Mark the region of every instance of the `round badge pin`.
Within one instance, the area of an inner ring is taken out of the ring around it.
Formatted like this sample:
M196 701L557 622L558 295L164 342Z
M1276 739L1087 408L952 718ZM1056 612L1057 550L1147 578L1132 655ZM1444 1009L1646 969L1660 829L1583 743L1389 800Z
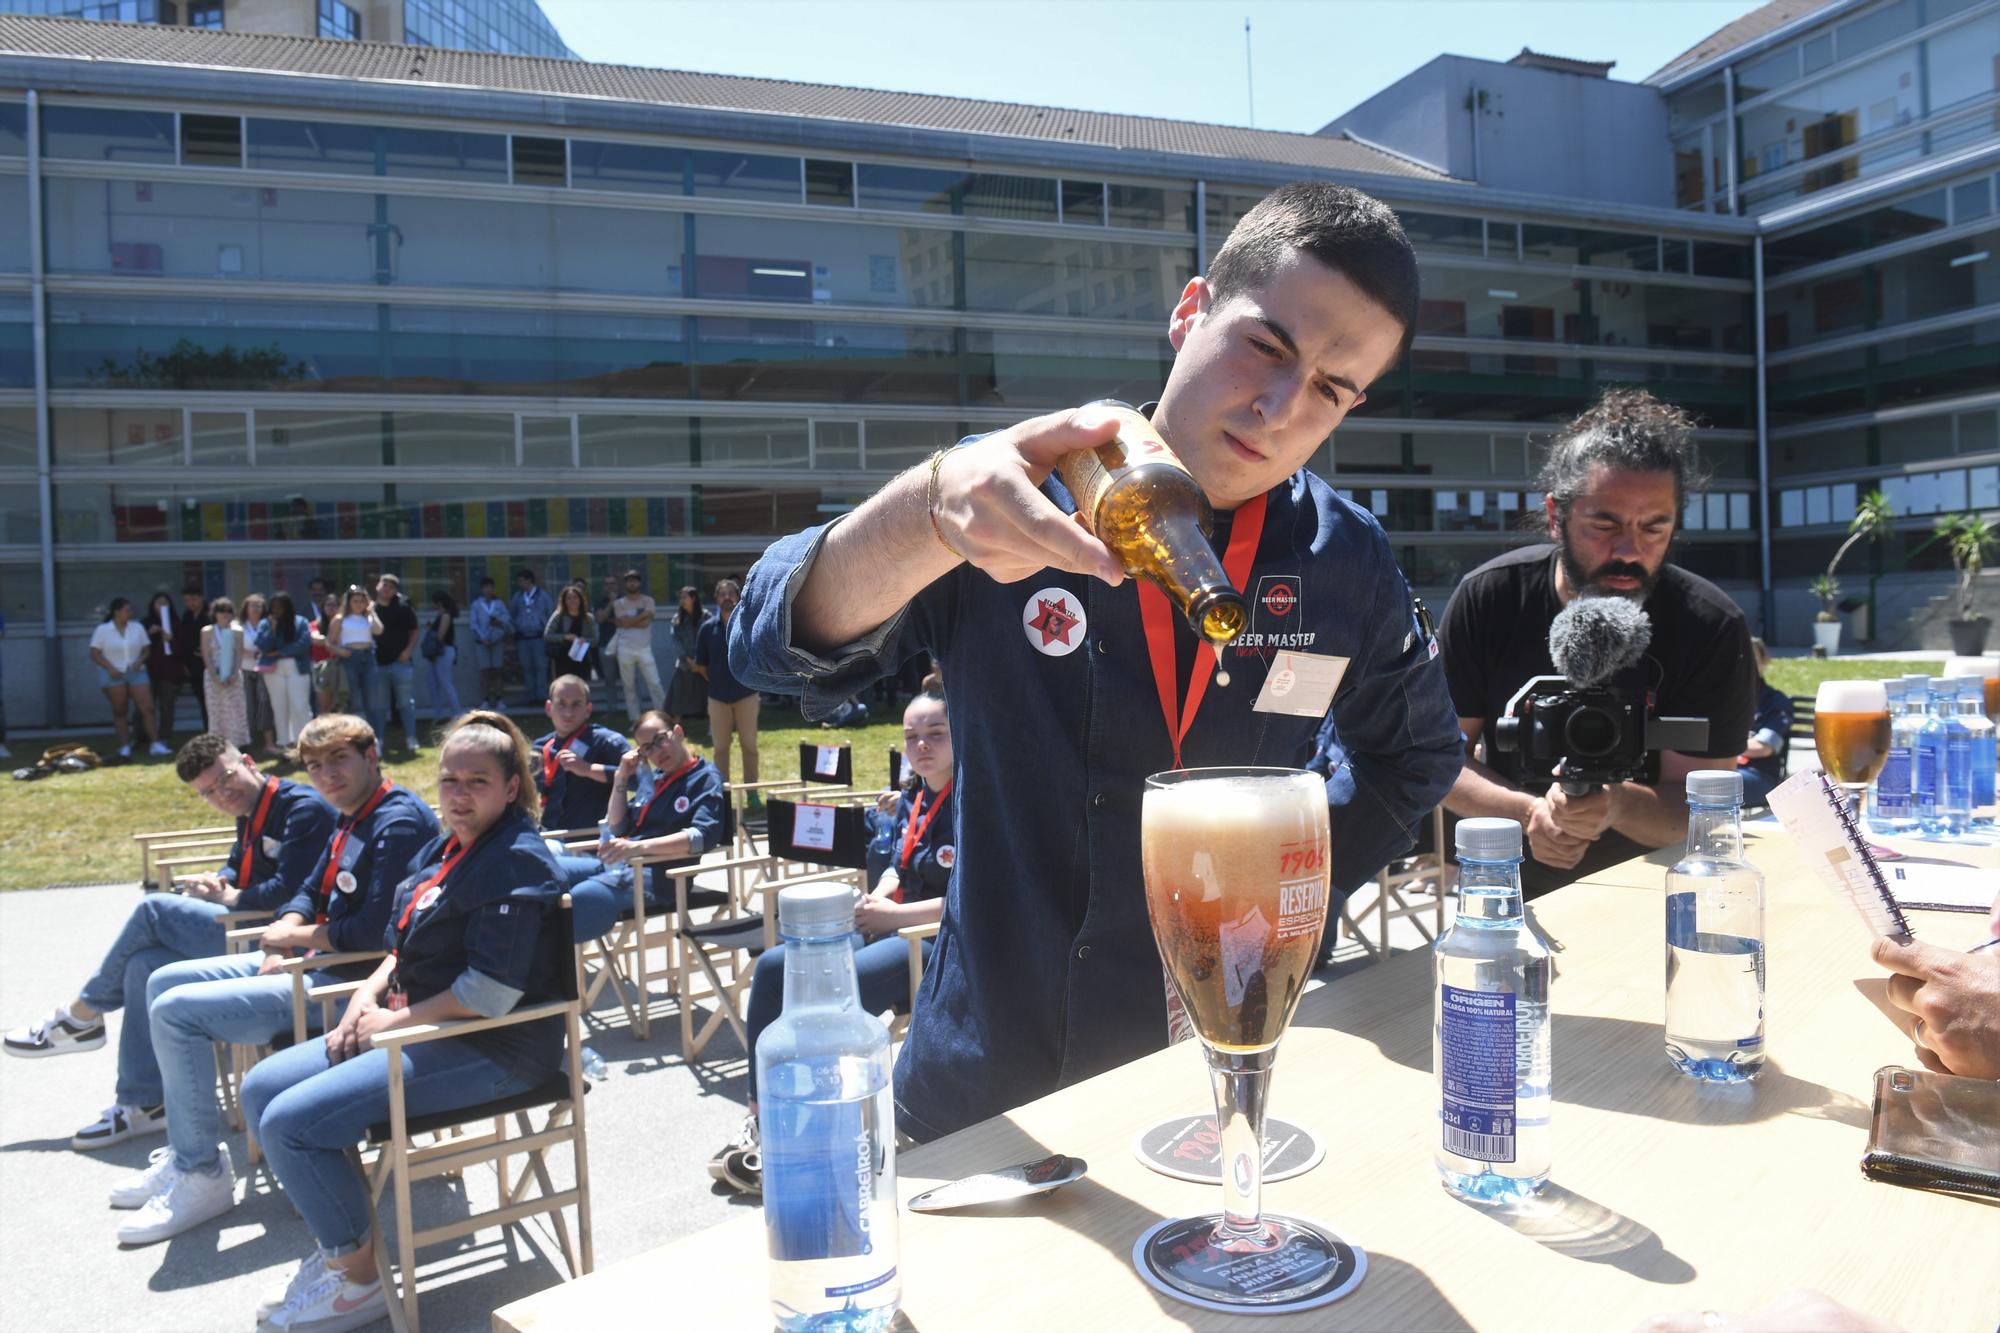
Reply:
M442 886L433 886L425 891L417 901L415 910L420 913L428 911L438 900L442 892Z
M683 795L676 798L673 808L676 813L685 813L688 809L690 804L688 796Z
M1132 1259L1142 1278L1157 1291L1188 1304L1230 1314L1283 1314L1320 1307L1340 1299L1361 1283L1368 1266L1365 1252L1342 1234L1314 1219L1297 1218L1320 1232L1328 1243L1287 1246L1282 1263L1273 1263L1270 1255L1255 1253L1236 1255L1209 1246L1206 1237L1213 1218L1187 1218L1162 1221L1144 1231L1133 1244ZM1201 1293L1221 1286L1237 1298L1228 1304ZM1289 1220L1283 1214L1266 1214L1267 1221Z
M1133 1141L1134 1154L1143 1164L1164 1175L1197 1183L1220 1184L1223 1179L1221 1142L1214 1113L1185 1115L1162 1121L1140 1132ZM1324 1147L1313 1132L1290 1122L1274 1118L1266 1118L1263 1180L1268 1183L1292 1178L1312 1169L1324 1156Z
M938 848L935 857L937 863L941 868L950 869L955 865L955 848L951 845L945 845Z
M335 881L336 888L343 893L351 893L355 891L358 885L358 880L351 871L343 870L337 874Z
M1065 588L1052 586L1038 590L1029 597L1022 611L1022 626L1029 643L1040 653L1051 656L1067 656L1082 645L1087 633L1087 616L1080 598Z

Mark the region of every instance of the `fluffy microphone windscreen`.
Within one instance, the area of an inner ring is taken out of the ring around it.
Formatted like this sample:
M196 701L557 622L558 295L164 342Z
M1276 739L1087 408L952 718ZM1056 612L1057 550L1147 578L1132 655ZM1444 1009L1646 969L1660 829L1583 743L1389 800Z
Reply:
M1558 670L1577 686L1592 686L1602 683L1640 658L1650 643L1651 621L1640 605L1620 597L1580 597L1555 617L1549 633L1550 654Z

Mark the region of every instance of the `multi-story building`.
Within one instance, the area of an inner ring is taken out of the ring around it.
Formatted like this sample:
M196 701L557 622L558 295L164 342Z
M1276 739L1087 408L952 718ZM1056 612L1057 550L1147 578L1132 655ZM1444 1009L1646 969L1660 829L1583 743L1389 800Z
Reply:
M1424 266L1425 304L1414 349L1311 463L1381 519L1418 591L1441 601L1463 572L1509 545L1532 509L1537 443L1609 384L1643 384L1697 411L1713 486L1690 506L1677 559L1719 581L1760 620L1804 597L1772 581L1791 534L1767 551L1766 459L1755 276L1768 219L1675 206L1666 92L1604 80L1602 67L1538 57L1483 68L1489 92L1462 133L1448 122L1463 93L1426 66L1405 91L1443 137L1403 140L1395 117L1304 135L935 97L517 57L406 49L0 17L0 606L8 617L6 690L15 726L100 714L80 645L106 599L194 581L235 595L394 568L419 598L531 563L550 579L641 565L655 594L743 569L773 536L840 511L950 438L1096 397L1151 398L1166 378L1166 312L1245 210L1270 187L1305 175L1351 182L1397 207ZM1538 99L1587 108L1593 137L1563 155L1568 181L1618 181L1596 198L1554 195L1506 138ZM1616 169L1575 174L1575 153L1616 153Z
M86 20L138 23L337 40L380 42L560 58L575 57L535 0L0 0L0 12Z

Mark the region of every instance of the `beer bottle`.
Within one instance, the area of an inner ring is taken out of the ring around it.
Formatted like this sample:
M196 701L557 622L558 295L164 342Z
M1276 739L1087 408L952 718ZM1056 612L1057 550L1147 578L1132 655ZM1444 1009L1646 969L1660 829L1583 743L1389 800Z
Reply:
M1056 470L1074 499L1087 527L1121 562L1129 574L1149 578L1169 596L1197 633L1218 648L1235 638L1247 624L1245 599L1230 581L1209 539L1214 515L1205 493L1145 417L1123 401L1104 399L1088 405L1115 409L1120 421L1119 436L1105 445L1063 456Z

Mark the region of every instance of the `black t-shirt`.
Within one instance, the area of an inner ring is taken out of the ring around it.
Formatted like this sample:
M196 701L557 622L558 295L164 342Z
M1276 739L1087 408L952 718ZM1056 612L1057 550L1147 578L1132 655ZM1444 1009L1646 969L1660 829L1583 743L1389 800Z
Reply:
M1653 625L1648 652L1621 682L1652 685L1658 715L1706 717L1710 722L1708 747L1697 754L1733 763L1746 744L1755 708L1757 681L1744 614L1726 594L1706 580L1668 563L1643 606ZM1459 717L1481 720L1483 737L1491 738L1513 695L1531 676L1559 675L1548 648L1548 631L1561 606L1555 589L1556 547L1542 544L1506 553L1466 575L1449 601L1439 635L1447 682ZM1522 869L1530 898L1648 850L1615 832L1606 832L1573 870L1559 871L1527 859ZM1516 785L1539 794L1548 789L1549 776L1524 774L1520 754L1497 752L1489 744L1483 761Z
M378 664L385 665L395 662L402 654L418 631L418 620L415 612L406 599L399 595L390 603L385 605L377 602L375 609L383 629L377 640L376 651Z

